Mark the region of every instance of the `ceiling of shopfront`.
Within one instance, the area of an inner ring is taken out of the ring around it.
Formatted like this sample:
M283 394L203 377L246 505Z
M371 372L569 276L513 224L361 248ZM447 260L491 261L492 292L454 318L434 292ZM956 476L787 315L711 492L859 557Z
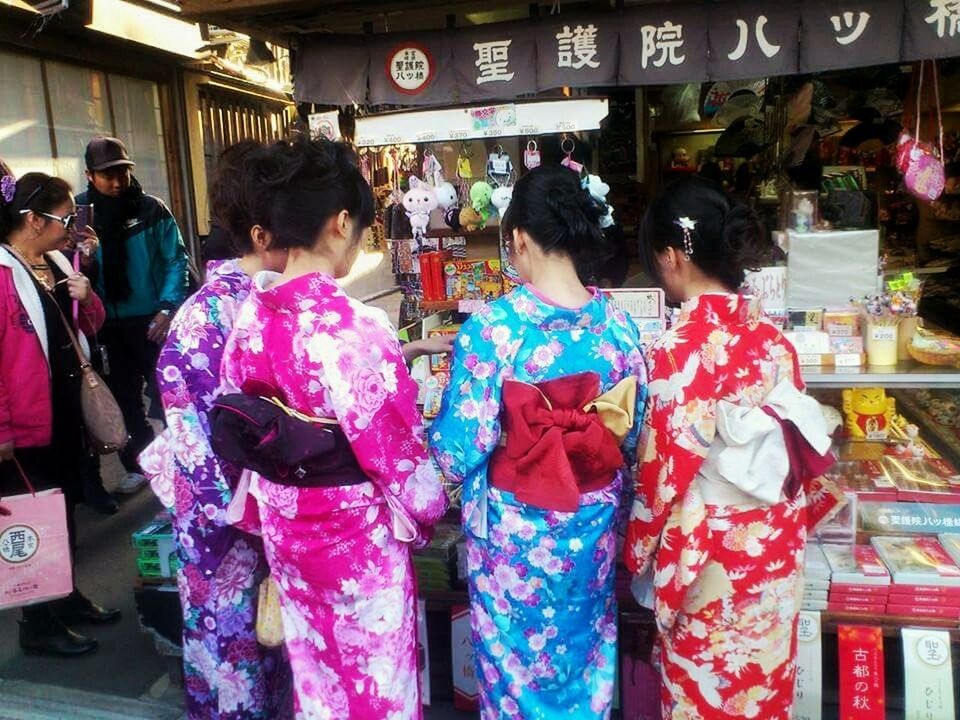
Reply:
M350 2L343 0L180 0L181 11L185 16L210 23L245 31L254 35L276 38L281 36L320 32L341 33L363 33L366 29L375 33L445 28L450 15L457 26L462 26L519 19L535 13L549 14L554 4L550 2L519 2L511 0L447 0L440 2L433 0L388 0L384 2ZM646 0L619 3L615 0L594 0L579 2L564 0L558 4L562 13L583 9L607 9L619 5L643 4Z

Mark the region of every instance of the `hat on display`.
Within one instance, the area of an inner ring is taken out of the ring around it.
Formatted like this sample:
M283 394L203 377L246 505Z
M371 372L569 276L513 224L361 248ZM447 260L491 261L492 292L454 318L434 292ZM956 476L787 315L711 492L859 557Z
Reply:
M85 154L85 161L88 171L101 171L120 166L134 167L135 163L131 159L124 144L118 139L110 137L96 137L88 143Z

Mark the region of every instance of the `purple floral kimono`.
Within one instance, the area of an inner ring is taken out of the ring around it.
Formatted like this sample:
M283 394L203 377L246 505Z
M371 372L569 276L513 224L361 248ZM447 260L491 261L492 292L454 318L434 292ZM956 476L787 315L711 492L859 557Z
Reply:
M178 581L183 613L183 646L187 715L192 720L262 720L293 717L290 671L281 649L267 649L258 644L255 634L255 609L259 582L268 574L261 540L227 524L224 516L240 471L225 465L215 457L209 445L207 415L220 383L220 366L226 340L234 324L238 307L250 292L251 280L233 260L209 265L207 281L178 311L160 355L156 372L169 428L146 449L139 459L157 496L172 514L179 562Z

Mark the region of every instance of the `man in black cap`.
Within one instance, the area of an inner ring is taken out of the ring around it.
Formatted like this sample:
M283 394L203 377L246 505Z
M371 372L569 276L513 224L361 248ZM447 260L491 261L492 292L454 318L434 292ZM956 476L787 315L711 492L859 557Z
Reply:
M135 165L121 140L98 136L87 145L85 157L89 190L76 198L77 204L93 204L94 227L101 241L96 256L99 272L94 274L96 289L106 306L107 318L99 338L106 351L108 369L105 378L123 413L131 441L119 455L127 473L116 492L127 494L137 492L146 482L136 457L152 439L154 434L144 412L143 395L145 384L152 384L160 346L165 340L173 313L186 297L188 285L188 260L185 247L175 219L160 199L145 194L131 172ZM85 489L88 503L103 513L117 512L116 502L104 491L99 476L99 462L95 462Z

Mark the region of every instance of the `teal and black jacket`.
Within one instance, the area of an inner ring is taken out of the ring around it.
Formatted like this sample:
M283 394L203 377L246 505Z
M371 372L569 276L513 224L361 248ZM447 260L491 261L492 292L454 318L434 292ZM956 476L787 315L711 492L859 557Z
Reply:
M174 310L185 300L188 289L188 257L180 231L172 214L163 202L155 197L143 194L136 217L127 221L125 229L127 274L131 292L127 298L117 301L107 301L104 289L102 248L97 249L97 269L92 278L96 292L103 299L108 319L121 319L151 316L164 309ZM78 204L88 204L88 192L75 197ZM97 217L94 209L94 226Z

